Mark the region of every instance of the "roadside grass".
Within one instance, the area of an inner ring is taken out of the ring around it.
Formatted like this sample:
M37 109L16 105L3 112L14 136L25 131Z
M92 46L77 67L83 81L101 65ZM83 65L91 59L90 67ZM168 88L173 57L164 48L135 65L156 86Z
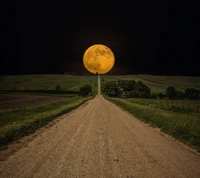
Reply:
M8 144L22 137L31 133L34 133L38 128L42 127L58 117L76 108L82 104L86 101L93 98L95 96L89 96L84 98L84 97L77 96L75 97L66 99L53 103L37 107L33 107L21 110L14 110L10 112L1 112L0 115L0 150L5 149Z
M146 123L151 125L151 126L160 128L161 131L169 135L170 135L200 152L200 114L195 112L188 113L180 112L175 112L170 110L166 108L159 107L158 105L153 105L146 102L137 100L134 103L134 100L131 101L129 100L117 98L112 98L104 96L107 99L116 104L136 117Z
M138 81L139 80L141 81L149 87L151 88L151 92L154 93L165 92L166 88L169 86L173 86L177 89L181 91L183 91L187 88L191 88L200 89L200 77L182 76L165 76L153 75L140 74L136 75L102 75L101 78L105 80L103 81L114 81L118 79L125 80L134 80Z

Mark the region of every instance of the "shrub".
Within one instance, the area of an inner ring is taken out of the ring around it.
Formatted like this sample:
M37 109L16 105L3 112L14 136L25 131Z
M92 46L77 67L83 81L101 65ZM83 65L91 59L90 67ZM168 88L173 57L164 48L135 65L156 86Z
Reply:
M89 85L84 85L84 88L85 86L90 94L92 91L92 87Z
M166 90L166 94L169 99L175 99L176 97L176 91L175 87L171 86L169 86Z
M178 99L184 99L185 97L185 96L184 92L180 91L175 92L178 94L176 94Z
M90 93L92 92L92 87L89 85L85 85L81 87L79 91L79 95L82 96L86 96Z
M157 98L157 94L156 93L152 93L150 96L150 99L156 99Z
M58 84L56 87L56 91L60 91L60 87L61 88Z
M149 98L150 96L148 93L144 92L139 92L139 98Z
M160 98L158 99L162 99L166 96L162 93L158 93L157 96Z
M197 99L197 101L200 97L200 91L196 89L192 88L187 88L185 91L185 95L187 99Z

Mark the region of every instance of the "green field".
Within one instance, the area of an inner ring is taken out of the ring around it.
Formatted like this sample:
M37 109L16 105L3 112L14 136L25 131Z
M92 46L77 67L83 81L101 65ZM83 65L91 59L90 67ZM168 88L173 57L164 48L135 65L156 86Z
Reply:
M181 76L167 76L149 75L102 75L102 77L101 78L105 80L103 81L111 81L119 79L124 80L134 80L138 81L139 80L143 82L146 85L151 88L151 92L154 93L165 92L166 88L169 86L173 86L177 89L183 91L187 88L191 88L200 89L200 77Z
M95 95L96 95L97 91L97 76L78 76L59 74L38 74L36 75L22 75L4 76L0 76L0 93L10 92L14 92L44 94L56 94L56 86L59 85L60 87L60 93L63 94L75 94L79 91L80 87L86 84L91 85Z
M97 76L79 76L59 74L38 74L36 75L26 75L4 76L0 76L0 92L11 91L30 91L55 91L58 84L61 87L60 90L70 93L77 92L82 85L87 84L91 85L94 91L97 91ZM148 75L144 75L103 75L100 77L106 81L121 79L130 80L136 80L136 81L140 80L149 87L150 87L152 92L155 93L161 92L165 92L165 89L169 86L174 86L176 89L184 91L187 88L191 88L200 89L200 77L180 76L168 76Z
M155 106L162 109L176 112L187 113L200 113L200 100L178 100L160 99L150 99L132 98L125 99L125 100L131 103L135 103L139 104Z

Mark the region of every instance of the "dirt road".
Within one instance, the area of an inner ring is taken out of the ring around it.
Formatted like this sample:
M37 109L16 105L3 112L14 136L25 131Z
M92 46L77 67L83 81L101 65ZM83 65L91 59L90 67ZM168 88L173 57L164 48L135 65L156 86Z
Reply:
M151 178L200 178L200 154L190 148L153 128L143 123L118 107L105 99L99 94L94 99L89 101L77 109L66 115L61 118L50 127L36 134L26 145L15 152L6 159L0 162L0 177L5 178L15 177L18 178L66 178L80 178L84 177L89 178L134 178L138 177Z

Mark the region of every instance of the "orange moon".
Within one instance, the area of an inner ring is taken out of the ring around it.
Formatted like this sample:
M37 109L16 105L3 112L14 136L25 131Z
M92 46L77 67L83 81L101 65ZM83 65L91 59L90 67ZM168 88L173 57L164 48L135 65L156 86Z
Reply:
M96 44L94 45L89 47L85 52L83 58L83 62L86 69L90 72L94 74L98 73L99 74L104 74L111 70L114 65L115 61L115 57L111 49L108 47L104 45L100 44Z

